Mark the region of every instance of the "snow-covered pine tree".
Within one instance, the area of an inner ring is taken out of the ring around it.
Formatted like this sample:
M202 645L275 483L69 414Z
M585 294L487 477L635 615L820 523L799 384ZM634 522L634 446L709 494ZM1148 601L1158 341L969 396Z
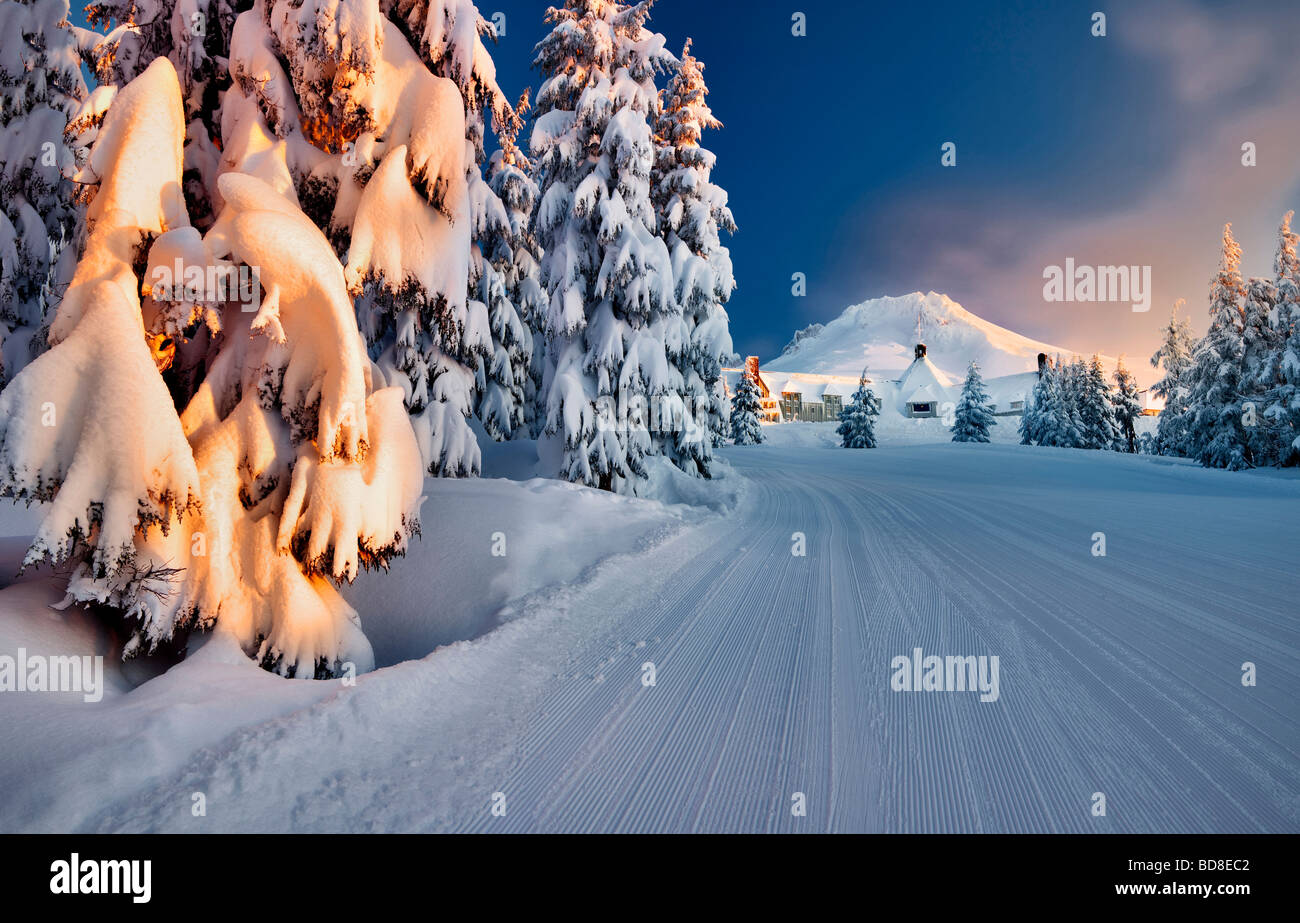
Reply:
M545 327L548 340L546 437L540 447L544 462L565 479L619 492L633 492L647 473L643 459L659 448L651 432L651 401L669 405L683 393L682 377L668 357L689 341L680 309L674 302L671 258L659 236L649 187L655 152L650 126L659 111L655 75L675 63L662 38L645 27L652 0L630 5L610 0L566 0L563 7L547 9L552 30L536 47L535 63L545 78L538 95L530 148L538 163L541 194L533 228L544 253L540 278L547 295Z
M517 434L536 439L545 423L545 409L539 407L545 352L545 343L539 325L546 301L538 279L541 251L532 232L531 222L538 195L538 188L531 175L532 163L517 146L517 126L500 126L497 133L499 149L491 155L488 170L488 183L505 208L508 220L508 235L499 239L496 257L493 261L501 275L506 298L515 307L526 330L530 344L526 365L522 349L513 355L512 364L517 391L513 395L521 410L521 424L516 430ZM526 90L514 110L521 117L528 107L528 94ZM508 248L508 253L501 253L501 242Z
M475 413L493 440L509 439L524 425L523 389L531 361L533 337L516 302L508 295L506 277L514 252L508 209L484 176L486 116L490 114L495 132L516 137L521 125L519 114L511 107L496 82L495 67L484 39L496 40L496 26L482 16L472 0L380 0L384 14L399 23L432 73L454 81L463 96L466 150L464 159L468 194L468 214L471 227L467 309L471 315L487 314L491 341L486 350L464 339L453 353L454 361L475 372L471 401Z
M1072 357L1069 363L1059 365L1059 372L1054 383L1056 392L1051 403L1054 411L1050 432L1052 446L1078 448L1084 447L1086 438L1085 424L1082 416L1083 392L1086 385L1088 370L1081 357L1076 355Z
M667 342L669 360L676 366L682 380L682 397L687 423L674 434L667 434L666 454L683 471L709 477L714 440L710 435L719 430L728 413L720 381L722 364L732 355L732 344L725 305L735 287L729 251L720 243L720 231L736 232L725 191L710 180L716 156L700 146L702 130L722 127L707 104L707 89L703 75L704 66L690 53L691 43L688 38L678 66L662 94L660 113L655 125L657 152L652 187L660 231L671 254L675 281L675 299L681 310L686 340L682 343Z
M475 162L468 176L474 230L471 253L470 297L487 306L492 338L492 359L477 356L475 412L489 436L498 441L509 440L525 428L529 416L526 392L531 381L533 334L525 318L530 307L518 304L511 292L518 290L516 256L528 261L521 271L535 273L536 264L526 247L518 246L512 210L505 204L492 183L483 179ZM497 129L514 156L514 140L518 125L501 125ZM527 177L515 170L516 177L527 182Z
M1234 239L1229 224L1224 227L1221 265L1211 283L1208 331L1197 345L1193 356L1188 404L1190 454L1206 467L1222 467L1236 470L1253 465L1247 432L1242 422L1241 391L1243 382L1244 326L1244 306L1245 288L1240 274L1241 248Z
M471 394L473 374L448 358L454 339L490 344L485 314L479 323L464 309L469 256L463 100L454 82L432 75L373 0L257 3L237 19L231 34L231 84L220 105L223 174L208 195L222 210L205 235L192 226L181 184L187 119L179 80L169 58L159 57L116 95L99 128L88 168L94 176L85 251L50 329L51 348L14 379L0 397L0 493L51 504L26 560L73 560L68 599L116 607L137 630L129 654L177 637L193 625L212 625L269 668L300 676L367 668L373 659L355 613L331 585L399 555L417 528L423 469L478 457L462 408L441 399L454 387ZM375 361L368 357L348 283L361 294ZM451 410L460 431L417 409L421 397ZM347 247L346 268L323 230ZM413 378L419 363L439 374Z
M1082 422L1082 448L1102 450L1111 450L1119 436L1119 429L1116 422L1110 386L1099 356L1094 354L1083 371L1078 383L1079 415Z
M732 441L737 445L746 445L763 443L764 439L761 429L761 392L747 369L737 381L736 393L731 401L730 414L730 430Z
M88 94L79 65L77 35L67 22L67 0L9 0L0 5L0 147L0 387L30 361L44 344L39 332L72 273L79 219L69 178L78 160L65 139L65 128Z
M1158 454L1182 456L1187 454L1187 401L1189 393L1192 355L1196 342L1187 319L1178 317L1179 308L1186 302L1179 298L1173 307L1168 324L1162 331L1162 343L1150 360L1153 367L1163 370L1163 376L1152 388L1152 393L1165 400L1165 406L1159 415L1155 445Z
M950 429L953 442L971 442L986 443L990 442L989 427L997 424L994 413L979 370L978 364L973 361L968 365L968 371L957 406L953 425Z
M716 409L716 415L711 412L709 419L709 430L712 447L715 449L727 444L730 437L730 424L731 402L721 377L714 384L712 390L711 408ZM734 354L729 359L735 362L739 362L739 356Z
M1287 212L1280 227L1278 247L1275 256L1275 308L1271 320L1271 349L1253 372L1252 386L1256 393L1261 394L1266 405L1262 415L1272 438L1272 461L1277 464L1293 464L1300 459L1300 259L1297 255L1297 243L1300 238L1290 227L1294 212Z
M1024 407L1018 429L1022 445L1047 445L1046 436L1046 421L1051 418L1052 377L1055 373L1051 358L1045 358L1039 369L1039 376Z
M249 0L93 0L85 8L89 23L108 32L82 51L93 71L99 88L77 124L81 130L97 124L113 95L146 69L157 57L166 57L173 65L179 78L187 122L184 179L184 187L191 217L197 227L206 228L215 217L215 207L210 197L215 188L221 154L216 143L221 136L219 95L229 86L230 41L236 15L251 5ZM93 141L93 131L86 138Z
M1276 464L1282 449L1282 441L1278 420L1265 414L1269 403L1269 369L1281 347L1280 333L1274 325L1278 296L1276 284L1269 278L1251 278L1246 284L1243 307L1242 376L1239 394L1242 423L1252 463L1257 466Z
M860 377L859 384L849 404L840 411L839 416L840 424L835 432L842 437L842 447L853 448L876 448L876 439L874 433L874 425L878 410L875 396L869 386L865 369Z
M233 84L223 100L223 164L258 175L278 190L288 190L346 259L345 276L369 353L385 383L402 386L428 471L436 476L469 476L479 472L481 453L467 419L473 410L478 362L494 355L487 306L467 297L472 227L468 182L466 104L458 83L435 74L405 36L444 36L440 54L491 68L471 16L458 20L454 35L443 35L442 5L429 20L386 17L377 0L256 0L252 10L239 16L232 34L231 69Z
M1138 452L1138 439L1136 429L1137 420L1142 416L1142 408L1138 386L1133 376L1125 366L1122 355L1118 360L1114 375L1115 385L1113 404L1117 435L1113 447L1117 451L1133 453Z

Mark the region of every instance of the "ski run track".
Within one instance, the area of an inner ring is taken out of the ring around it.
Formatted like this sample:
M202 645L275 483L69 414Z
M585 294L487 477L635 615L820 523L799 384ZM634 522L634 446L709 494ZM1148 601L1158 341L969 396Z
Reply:
M18 734L35 749L1 764L0 829L116 831L849 832L1300 832L1299 480L1282 473L1208 472L1176 460L1001 445L908 445L853 452L818 440L725 449L738 499L731 511L666 515L634 543L502 606L490 631L362 676L354 687L280 680L210 643L166 675L100 702L101 713L61 746L34 743L53 726L49 712L8 710L7 748ZM928 655L997 656L1001 667L998 698L982 702L979 692L893 691L891 661L919 649ZM550 522L554 543L583 524ZM206 794L207 816L191 816L195 791ZM385 580L429 578L399 565ZM1241 683L1245 662L1256 664L1257 686ZM1105 816L1094 815L1095 792L1105 794Z

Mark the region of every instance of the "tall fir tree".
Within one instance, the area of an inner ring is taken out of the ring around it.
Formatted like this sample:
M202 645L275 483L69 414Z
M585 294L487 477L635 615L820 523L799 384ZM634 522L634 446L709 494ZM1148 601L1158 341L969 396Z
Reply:
M848 448L873 448L877 445L874 430L875 420L879 412L875 395L869 387L865 368L850 403L839 412L840 424L835 432L842 437L841 446Z
M533 228L544 253L540 277L547 296L546 436L540 449L544 462L565 479L613 491L633 493L647 474L644 458L659 451L660 426L679 412L683 378L671 359L690 339L674 297L671 258L657 230L649 183L656 153L650 126L660 109L654 77L675 63L661 36L645 28L652 0L630 5L609 0L566 0L563 7L548 9L547 20L554 28L536 47L535 65L545 78L539 91L530 147L538 162L540 197Z
M1158 454L1182 456L1187 454L1187 405L1190 392L1190 379L1193 353L1196 343L1188 319L1178 317L1179 308L1186 302L1179 298L1172 309L1169 321L1162 332L1162 343L1150 360L1152 366L1163 371L1161 379L1152 386L1152 393L1166 401L1158 419L1155 447Z
M546 301L538 278L541 252L530 226L538 195L538 188L531 175L532 163L517 146L517 132L510 127L498 130L499 149L491 155L488 170L488 183L506 209L509 235L500 239L494 260L505 288L505 297L517 310L529 340L526 366L523 349L513 357L514 399L521 411L521 424L516 430L517 435L535 438L540 434L545 419L544 408L538 408L543 373L544 339L540 334L539 322ZM515 108L521 117L528 107L528 95L526 91ZM501 252L503 243L509 252Z
M737 381L736 393L730 404L730 434L735 445L747 445L763 443L764 438L761 428L761 394L757 384L746 369Z
M672 259L676 298L684 324L684 343L667 343L669 356L682 378L682 400L688 415L703 426L682 426L665 450L673 463L686 472L709 477L714 437L728 416L724 392L720 385L722 365L733 353L726 305L735 286L729 250L720 242L720 232L736 233L736 226L727 204L727 193L710 180L716 156L699 145L703 130L722 127L708 106L703 64L690 54L691 42L688 38L676 70L661 95L661 106L655 129L657 151L652 191L660 229Z
M500 442L527 432L533 416L532 359L534 340L529 320L540 299L536 284L536 261L529 242L527 215L519 215L523 202L507 203L498 190L535 202L536 188L524 172L505 162L505 155L513 161L519 157L515 142L518 125L505 125L497 127L502 150L494 153L486 180L479 176L477 164L469 177L474 232L471 253L471 295L487 307L492 338L492 356L478 356L475 413L491 438ZM505 185L523 183L532 188L503 189ZM521 294L531 302L520 303Z
M1278 294L1275 282L1264 278L1252 278L1246 284L1246 292L1243 308L1242 373L1239 393L1242 423L1252 464L1257 466L1276 464L1281 447L1278 421L1266 413L1269 402L1270 384L1268 371L1280 349L1281 339L1273 321L1277 311Z
M1197 345L1190 374L1188 442L1191 455L1205 466L1236 470L1253 465L1248 435L1242 420L1242 399L1245 314L1243 303L1246 292L1239 269L1242 251L1232 235L1230 223L1224 227L1220 268L1211 282L1209 330Z
M1075 355L1062 369L1062 374L1059 379L1059 399L1055 402L1056 414L1054 444L1061 447L1080 448L1085 447L1088 439L1087 429L1083 414L1084 393L1087 386L1088 370L1081 356Z
M1038 378L1024 406L1018 428L1022 445L1045 445L1045 423L1051 413L1052 376L1054 372L1051 359L1045 356L1039 368Z
M1282 221L1274 264L1276 296L1276 307L1272 317L1273 339L1272 350L1256 372L1254 385L1263 393L1266 404L1264 414L1274 439L1275 461L1280 464L1293 464L1300 460L1300 259L1297 255L1297 243L1300 238L1290 227L1294 212L1287 212Z
M989 427L996 425L993 406L989 400L977 363L972 361L969 365L967 374L957 406L954 422L950 430L953 442L969 442L988 443L990 439Z
M1079 414L1082 424L1082 438L1079 447L1098 450L1111 450L1120 434L1116 421L1111 392L1100 357L1094 353L1078 380Z
M508 209L484 176L486 123L489 118L498 135L516 136L521 126L520 117L500 89L487 41L496 42L496 26L482 16L473 0L379 0L383 13L400 25L431 72L454 82L462 97L465 127L464 154L469 250L465 312L475 324L486 318L485 342L448 331L433 372L445 382L435 393L447 405L442 414L444 425L460 431L460 423L449 416L453 407L477 416L492 440L510 439L524 424L523 383L531 364L533 338L519 306L508 293L505 277L514 254ZM476 473L476 468L438 466L437 474Z
M68 21L67 0L11 0L0 5L0 129L6 138L0 152L0 387L25 366L44 345L43 329L75 267L79 219L70 178L77 165L77 155L65 138L65 128L88 94L79 65L77 37Z
M1122 355L1118 360L1114 375L1115 387L1113 403L1117 434L1113 447L1117 451L1136 453L1138 449L1137 420L1142 416L1142 405L1136 380L1125 366Z

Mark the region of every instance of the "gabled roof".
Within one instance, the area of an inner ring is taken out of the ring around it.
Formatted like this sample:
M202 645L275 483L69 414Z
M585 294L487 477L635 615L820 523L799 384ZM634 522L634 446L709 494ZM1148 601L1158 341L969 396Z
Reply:
M930 383L926 383L920 387L915 389L904 400L904 404L925 403L937 403L941 401L943 397L943 393Z
M941 389L946 389L953 386L953 382L929 360L927 355L913 361L899 380L900 391L906 391L910 388L919 387L924 384L935 384Z
M926 355L913 361L898 382L898 394L902 396L902 404L943 402L951 399L949 390L952 386L950 379L930 361Z

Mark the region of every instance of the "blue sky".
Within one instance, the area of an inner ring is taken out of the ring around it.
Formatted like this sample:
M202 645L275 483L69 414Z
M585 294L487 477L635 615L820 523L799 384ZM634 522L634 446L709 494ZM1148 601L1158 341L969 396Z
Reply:
M1300 40L1300 5L1291 0L1128 0L1109 4L1099 0L933 0L905 3L744 0L657 0L650 24L676 53L689 35L706 69L713 109L725 126L704 139L719 157L714 179L728 191L740 232L729 240L739 286L729 308L737 351L772 358L800 326L831 319L857 300L917 290L942 292L989 320L1068 349L1128 354L1144 366L1174 298L1185 298L1194 324L1201 330L1224 221L1231 221L1245 249L1247 273L1269 273L1280 215L1300 203L1300 87L1292 63ZM1127 304L1044 303L1042 270L1069 257L1081 264L1151 265L1154 295L1151 313L1133 313ZM483 15L505 14L506 32L494 50L500 85L511 98L542 79L530 66L547 4L533 0L479 0ZM1258 166L1241 166L1242 142L1257 144ZM940 145L957 144L957 166L940 166ZM1107 36L1092 36L1092 13L1107 12ZM807 297L791 295L791 274L806 273ZM790 34L795 10L807 15L807 36Z
M1300 39L1300 3L1125 0L880 3L658 0L650 23L676 52L688 35L706 68L711 104L725 126L704 141L719 157L714 179L728 191L740 231L730 242L739 287L729 307L737 350L771 358L800 326L833 318L848 305L873 296L931 289L946 293L982 317L1067 348L1148 358L1174 298L1185 297L1194 323L1203 329L1207 291L1225 221L1233 221L1251 274L1269 272L1280 215L1300 202L1300 89L1292 64ZM1069 257L1081 264L1153 265L1154 302L1150 313L1134 313L1128 305L1044 303L1042 269ZM510 95L540 79L529 67L532 46L545 32L542 3L488 0L480 9L506 13L507 29L495 52L500 82ZM790 276L798 270L808 275L807 297L792 297ZM957 166L940 167L940 144L957 143ZM1241 142L1257 144L1258 166L1241 166ZM807 36L790 35L794 10L807 13ZM1091 15L1107 11L1107 36L1093 37Z

